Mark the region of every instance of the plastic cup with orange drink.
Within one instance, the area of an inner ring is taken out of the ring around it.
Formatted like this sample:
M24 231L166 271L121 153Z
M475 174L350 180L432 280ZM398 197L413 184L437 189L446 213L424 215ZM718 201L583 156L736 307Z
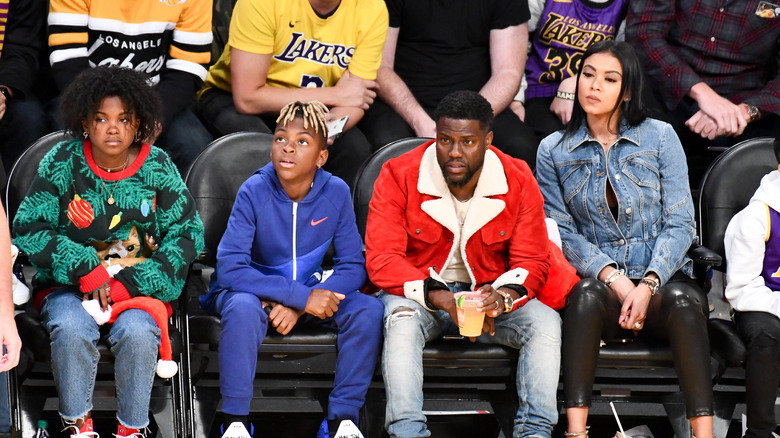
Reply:
M454 295L457 307L457 324L461 335L468 337L477 337L481 335L484 321L485 313L477 310L483 298L480 292L467 291L465 292L459 292Z

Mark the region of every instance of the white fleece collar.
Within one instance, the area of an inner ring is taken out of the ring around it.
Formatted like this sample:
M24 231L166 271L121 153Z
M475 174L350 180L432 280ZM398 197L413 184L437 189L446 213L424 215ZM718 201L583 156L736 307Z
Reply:
M482 170L463 225L463 234L460 238L460 247L461 255L474 285L475 280L465 252L466 243L477 231L501 213L506 206L503 200L490 198L490 196L502 195L508 193L508 185L505 172L498 156L492 150L486 150ZM422 202L421 209L437 222L441 224L455 235L456 241L461 231L455 209L450 196L450 192L436 157L436 144L432 143L426 150L421 160L417 188L420 193L429 195L438 198ZM453 247L447 257L448 261L456 248ZM444 270L444 265L440 272Z

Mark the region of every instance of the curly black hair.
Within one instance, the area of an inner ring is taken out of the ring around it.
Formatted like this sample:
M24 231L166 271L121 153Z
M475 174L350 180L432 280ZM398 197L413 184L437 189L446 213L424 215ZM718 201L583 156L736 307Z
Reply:
M59 109L64 123L65 130L74 136L80 136L83 131L83 122L91 119L98 110L103 99L110 97L117 97L122 100L128 111L134 114L139 123L137 137L143 140L151 138L154 134L158 123L162 123L162 103L157 93L152 87L145 74L130 69L113 66L99 66L84 70L75 79L62 93Z
M478 120L481 128L487 132L490 128L493 121L493 112L491 104L482 96L476 92L465 90L460 90L451 93L444 97L440 102L434 113L434 119L437 124L440 118L449 118L459 120Z

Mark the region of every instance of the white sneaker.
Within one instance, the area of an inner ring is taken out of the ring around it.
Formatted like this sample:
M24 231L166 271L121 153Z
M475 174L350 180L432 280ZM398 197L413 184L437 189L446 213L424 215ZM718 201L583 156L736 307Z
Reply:
M252 435L247 430L242 422L236 421L231 423L227 429L223 432L222 438L252 438Z
M336 433L334 438L364 438L362 434L356 425L350 420L342 420Z

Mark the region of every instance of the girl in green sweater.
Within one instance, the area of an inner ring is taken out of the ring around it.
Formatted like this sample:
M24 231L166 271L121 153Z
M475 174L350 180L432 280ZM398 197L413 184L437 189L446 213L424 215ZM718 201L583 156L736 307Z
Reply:
M97 343L100 337L98 325L81 304L82 300L97 299L102 307L138 296L149 296L167 303L177 298L182 290L189 265L203 248L203 228L194 203L176 168L163 151L143 141L154 136L160 124L160 100L141 73L117 67L97 67L83 72L62 95L61 111L67 130L77 138L57 144L41 161L38 172L14 219L15 244L28 255L37 272L34 282L37 303L42 301L43 324L50 333L53 371L59 394L59 413L75 438L95 437L90 416L98 358ZM149 422L148 411L161 332L150 314L140 309L131 309L120 314L110 329L108 339L114 355L118 405L118 436L141 436ZM112 263L98 256L98 251L130 238L131 232L154 242L154 251L144 257Z

